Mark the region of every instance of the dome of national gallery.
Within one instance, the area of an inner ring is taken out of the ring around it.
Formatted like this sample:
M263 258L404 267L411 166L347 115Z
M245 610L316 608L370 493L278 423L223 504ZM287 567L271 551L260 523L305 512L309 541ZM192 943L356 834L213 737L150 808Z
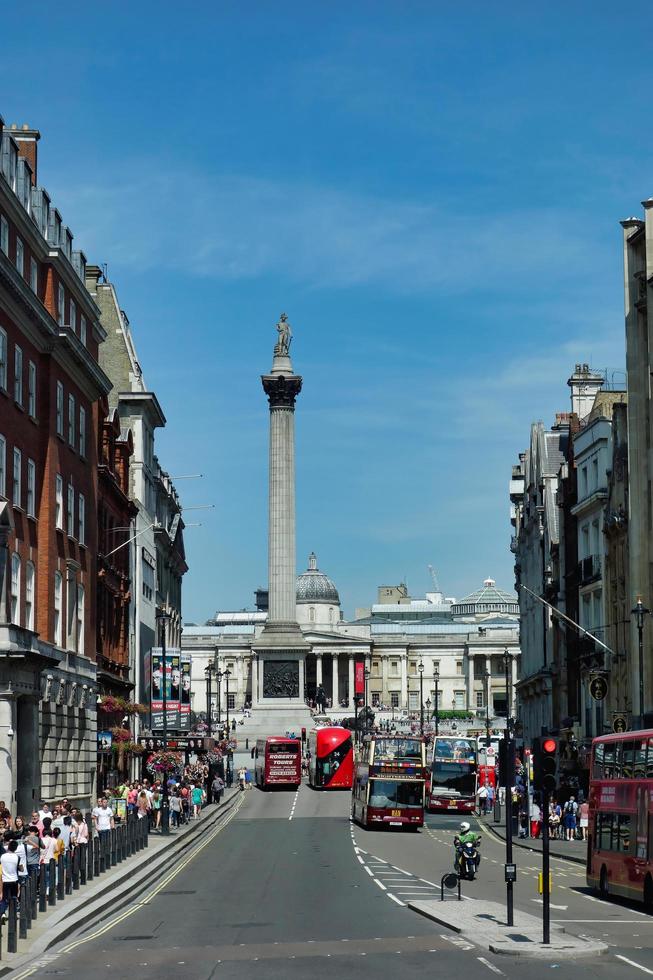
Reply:
M452 605L451 612L454 618L472 616L478 618L485 616L495 616L499 614L510 617L519 617L519 606L517 597L515 593L509 593L497 588L495 581L489 577L483 583L483 587L470 594Z
M312 552L309 557L308 569L297 577L296 584L296 604L303 604L324 603L339 606L340 600L337 588L331 579L318 569L316 555Z

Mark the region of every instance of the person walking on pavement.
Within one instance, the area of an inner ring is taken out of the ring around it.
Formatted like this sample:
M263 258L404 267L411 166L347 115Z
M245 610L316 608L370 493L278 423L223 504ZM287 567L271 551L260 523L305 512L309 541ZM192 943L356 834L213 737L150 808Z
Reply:
M579 824L583 841L587 841L588 837L589 811L589 804L587 801L583 801L579 807Z
M211 787L213 802L219 804L221 800L224 789L224 781L219 774L216 774L212 782Z
M241 767L238 771L238 779L239 787L240 791L244 791L246 787L246 772L244 767Z
M487 779L484 784L479 787L478 792L478 812L482 814L487 813L487 796L488 790Z

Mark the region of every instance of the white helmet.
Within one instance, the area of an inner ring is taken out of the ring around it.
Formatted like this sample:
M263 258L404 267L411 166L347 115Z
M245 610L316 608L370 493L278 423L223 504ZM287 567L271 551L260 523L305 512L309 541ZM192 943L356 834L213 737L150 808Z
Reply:
M469 832L470 828L470 824L467 822L462 822L460 825L460 829L461 833L465 833Z

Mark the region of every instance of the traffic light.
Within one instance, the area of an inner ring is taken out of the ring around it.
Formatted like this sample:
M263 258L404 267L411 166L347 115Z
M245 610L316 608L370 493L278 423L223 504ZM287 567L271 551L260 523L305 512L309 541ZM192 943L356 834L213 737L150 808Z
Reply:
M534 740L532 749L533 755L533 789L551 793L556 792L558 781L559 741L551 736L544 736Z
M498 762L498 769L499 785L507 788L513 786L515 781L514 740L504 737L499 741Z

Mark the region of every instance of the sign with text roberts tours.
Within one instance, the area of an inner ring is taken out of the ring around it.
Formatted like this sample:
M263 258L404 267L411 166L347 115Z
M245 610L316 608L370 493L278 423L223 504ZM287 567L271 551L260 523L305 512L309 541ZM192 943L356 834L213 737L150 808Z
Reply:
M365 670L364 661L356 661L355 666L355 679L354 694L364 694L365 688Z

